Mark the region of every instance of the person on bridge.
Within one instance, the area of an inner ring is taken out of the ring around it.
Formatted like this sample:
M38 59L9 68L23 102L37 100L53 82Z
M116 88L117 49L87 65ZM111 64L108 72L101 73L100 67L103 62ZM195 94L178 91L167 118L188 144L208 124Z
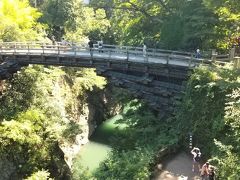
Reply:
M146 59L147 57L146 58L147 54L147 47L145 43L143 45L143 53L144 61L148 60Z
M196 58L199 58L197 59L201 58L201 56L200 49L197 49L196 52Z
M65 38L62 38L61 40L61 44L62 46L66 46L67 44L67 40L66 42Z
M194 147L191 151L191 153L193 156L193 164L192 169L193 173L195 170L195 166L199 166L198 167L199 172L201 170L200 163L201 162L199 162L201 157L201 153L199 148Z
M210 165L209 167L209 162L206 162L202 167L200 175L201 176L201 180L209 180L209 169Z
M93 43L94 45L93 40L90 39L89 43L88 41L89 49L91 57L93 57Z
M54 36L51 37L52 43L52 45L56 45L56 40Z

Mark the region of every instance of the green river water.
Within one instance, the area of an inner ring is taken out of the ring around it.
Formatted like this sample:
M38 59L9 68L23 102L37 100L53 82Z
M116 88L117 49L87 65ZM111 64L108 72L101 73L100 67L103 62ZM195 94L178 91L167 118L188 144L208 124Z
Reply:
M122 124L121 125L114 123L123 116L119 115L118 115L114 117L103 122L100 126L96 128L96 130L90 139L89 143L85 144L82 148L78 156L80 156L80 160L79 158L76 159L81 161L81 165L85 168L88 168L90 172L93 172L99 165L103 160L107 158L108 153L112 150L111 146L110 139L118 132L126 126Z

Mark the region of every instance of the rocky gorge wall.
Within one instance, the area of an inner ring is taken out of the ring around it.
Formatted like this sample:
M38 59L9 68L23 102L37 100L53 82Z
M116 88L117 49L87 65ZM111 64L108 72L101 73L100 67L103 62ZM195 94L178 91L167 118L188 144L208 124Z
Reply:
M52 140L53 145L48 159L41 159L44 161L50 163L45 169L51 173L51 177L55 177L58 179L70 179L70 173L73 159L75 156L81 149L82 145L86 144L97 126L101 124L103 120L116 114L121 108L114 98L112 98L113 93L110 86L105 86L106 82L103 77L96 76L95 71L90 69L84 70L64 70L60 68L56 68L39 66L29 66L18 74L16 74L15 86L16 85L22 88L18 89L14 88L11 84L11 79L7 82L1 81L1 96L11 96L11 93L5 93L12 90L4 87L12 87L16 93L28 96L23 88L28 88L33 85L34 89L33 95L30 104L27 99L25 104L28 104L31 109L35 108L47 113L46 116L50 118L46 120L47 125L46 127L50 133L55 135ZM0 173L4 180L19 176L18 171L19 167L11 159L4 157L0 157ZM31 83L28 78L28 77L33 77ZM5 82L9 84L9 86L5 86ZM15 103L17 107L21 105ZM21 176L26 176L23 173ZM22 92L17 92L19 90Z

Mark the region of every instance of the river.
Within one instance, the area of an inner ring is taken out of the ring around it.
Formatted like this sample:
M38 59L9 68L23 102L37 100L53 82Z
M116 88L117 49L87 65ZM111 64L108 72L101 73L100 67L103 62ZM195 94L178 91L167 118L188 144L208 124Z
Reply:
M111 150L112 148L110 139L120 131L126 127L126 125L122 124L121 125L114 123L119 119L123 117L120 115L118 115L114 117L105 121L99 126L96 129L94 133L91 137L88 143L83 146L75 161L81 161L81 166L82 164L83 168L87 168L90 172L93 172L99 166L100 162L101 162L106 159L108 154Z

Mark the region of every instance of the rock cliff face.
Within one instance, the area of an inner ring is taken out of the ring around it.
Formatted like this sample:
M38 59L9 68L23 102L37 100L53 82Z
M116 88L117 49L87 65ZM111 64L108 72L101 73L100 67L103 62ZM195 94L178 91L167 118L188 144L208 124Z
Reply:
M92 134L97 125L103 121L104 117L104 112L103 90L94 90L90 92L84 92L83 96L76 95L71 86L67 83L63 77L60 77L57 82L54 83L53 87L53 91L51 99L51 102L55 108L59 109L61 113L62 118L65 124L69 124L73 123L81 128L78 132L69 132L74 134L70 136L72 137L70 141L68 137L60 137L59 142L59 146L64 154L64 158L70 169L71 169L73 159L80 150L82 145L86 144L89 140L88 139Z
M86 84L90 81L83 76L79 77L83 79L77 81L74 75L70 75L59 69L52 69L44 68L41 75L42 77L40 82L36 82L36 88L41 92L39 96L34 97L34 102L41 103L42 107L47 107L48 112L54 115L53 119L51 119L51 125L50 129L55 133L57 139L56 144L52 150L50 166L46 167L53 177L66 180L67 175L70 179L70 171L72 164L72 160L81 149L82 145L86 144L97 126L101 124L103 120L116 114L121 108L112 96L113 92L108 86L104 89L96 88L94 84ZM20 176L17 172L20 167L16 167L15 162L6 157L0 157L0 179L17 179L19 178L11 178ZM0 93L5 93L4 82L0 80ZM41 100L36 99L41 95ZM88 75L92 78L94 75ZM65 130L67 133L63 134ZM46 76L45 78L42 74Z
M82 112L79 116L75 121L77 123L81 126L81 133L77 134L74 139L76 139L72 142L63 141L60 143L60 147L64 153L64 158L66 162L71 169L72 166L72 161L74 157L78 154L81 149L82 145L88 143L89 139L88 139L92 134L97 125L96 118L95 119L96 114L96 110L94 106L94 105L87 103L82 108Z
M89 137L93 134L96 127L102 123L102 121L110 116L114 116L115 115L120 111L121 107L116 101L112 97L112 95L113 91L111 87L107 87L103 90L94 90L90 92L86 93L87 97L85 102L81 107L79 114L75 120L75 122L79 124L81 127L82 132L76 135L73 142L70 143L65 141L60 144L60 146L64 153L64 157L66 162L71 169L72 166L72 161L74 157L78 154L84 144L88 143L89 139Z

